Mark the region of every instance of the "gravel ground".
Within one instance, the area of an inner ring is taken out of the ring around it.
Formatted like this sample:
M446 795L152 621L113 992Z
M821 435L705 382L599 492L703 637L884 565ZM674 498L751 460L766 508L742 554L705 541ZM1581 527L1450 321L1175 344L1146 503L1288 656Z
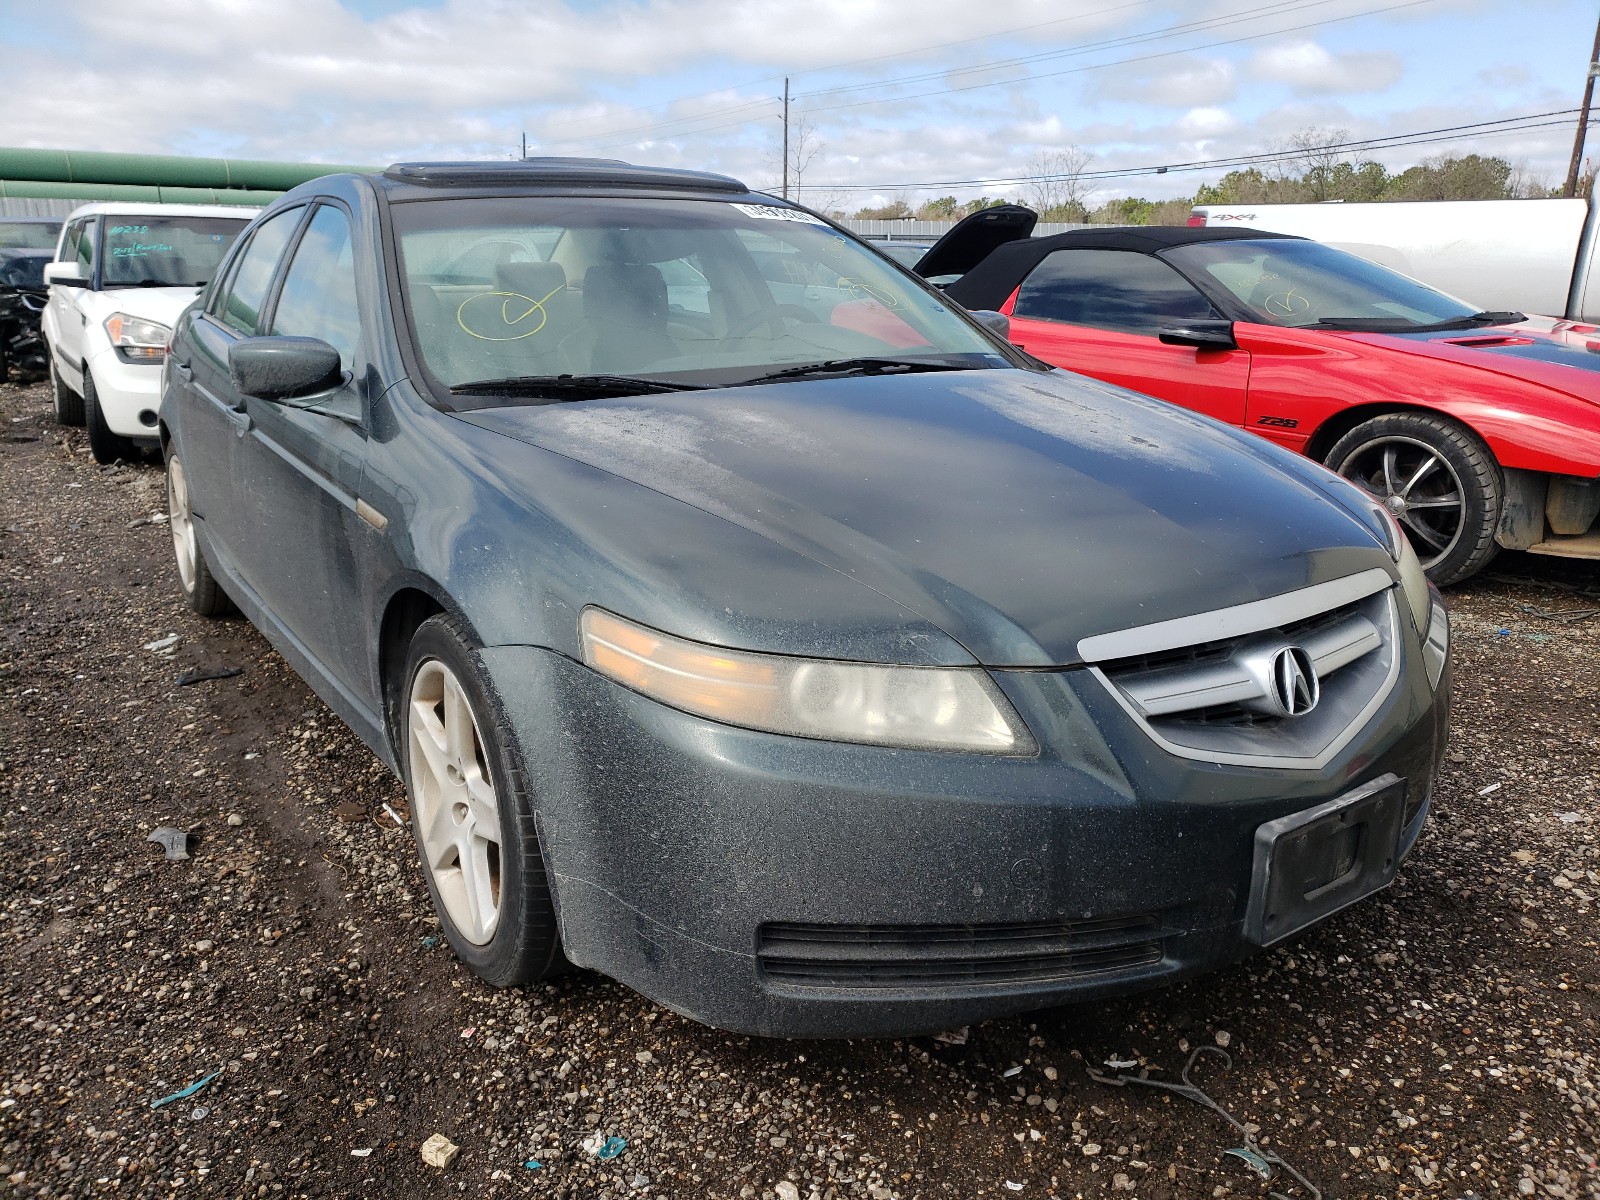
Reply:
M471 980L440 943L409 839L382 807L403 808L401 788L243 620L205 622L182 606L171 559L159 465L95 467L81 435L50 423L46 388L0 386L0 796L8 797L0 846L0 1177L16 1195L485 1196L709 1198L1263 1196L1270 1188L1227 1151L1245 1140L1215 1113L1158 1089L1095 1083L1088 1066L1175 1080L1193 1047L1227 1047L1197 1062L1194 1081L1327 1197L1600 1197L1600 851L1600 615L1600 568L1505 555L1491 575L1454 592L1458 724L1433 823L1395 887L1287 947L1195 982L1115 1003L1057 1009L973 1027L966 1041L780 1042L725 1035L686 1021L601 978L580 973L551 986L496 992ZM147 836L161 824L189 830L191 859L169 862ZM419 1149L436 1132L461 1147L449 1168L425 1165ZM595 1133L627 1140L619 1156L604 1162L582 1146ZM178 687L181 671L241 667L240 676ZM1314 1194L1283 1173L1271 1186L1296 1200ZM215 1075L198 1093L155 1107L157 1100Z

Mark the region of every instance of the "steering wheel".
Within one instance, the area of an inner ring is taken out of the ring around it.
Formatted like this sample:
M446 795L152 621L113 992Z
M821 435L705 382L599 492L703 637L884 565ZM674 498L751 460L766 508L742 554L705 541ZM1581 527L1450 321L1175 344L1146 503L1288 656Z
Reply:
M775 336L782 337L788 332L783 324L783 318L788 317L806 323L820 323L820 316L801 306L792 304L781 304L768 308L762 308L750 313L731 325L725 336L730 339L746 336L765 324Z

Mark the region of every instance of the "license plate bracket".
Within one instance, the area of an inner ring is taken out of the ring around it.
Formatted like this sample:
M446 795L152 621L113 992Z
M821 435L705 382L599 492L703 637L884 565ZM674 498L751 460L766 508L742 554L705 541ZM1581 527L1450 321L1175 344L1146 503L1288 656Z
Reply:
M1255 835L1251 893L1245 921L1245 936L1257 945L1270 946L1389 885L1397 874L1406 789L1404 780L1390 773L1321 805L1258 825Z

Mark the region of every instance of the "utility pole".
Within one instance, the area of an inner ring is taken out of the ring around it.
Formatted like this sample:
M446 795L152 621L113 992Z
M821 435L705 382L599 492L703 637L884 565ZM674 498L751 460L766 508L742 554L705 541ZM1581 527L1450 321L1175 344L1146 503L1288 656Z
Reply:
M1597 70L1600 70L1600 21L1597 21L1595 40L1589 61L1573 151L1563 192L1564 197L1570 198L1575 197Z
M789 77L784 74L784 201L789 197ZM1594 77L1589 77L1589 85L1594 87ZM1595 47L1595 53L1600 53L1600 42ZM1600 29L1594 37L1600 38Z
M526 135L525 131L522 131L521 138L521 158L526 161L527 155L527 148Z

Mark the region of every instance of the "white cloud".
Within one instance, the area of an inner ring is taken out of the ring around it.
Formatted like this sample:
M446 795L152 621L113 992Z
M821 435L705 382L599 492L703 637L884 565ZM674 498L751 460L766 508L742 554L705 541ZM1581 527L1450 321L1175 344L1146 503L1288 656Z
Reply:
M1288 85L1299 95L1381 92L1397 82L1404 71L1398 55L1385 52L1357 52L1333 54L1316 42L1307 39L1274 44L1253 56L1246 69L1251 79Z
M1238 91L1235 68L1225 60L1186 56L1166 61L1156 68L1105 75L1096 90L1097 94L1106 98L1144 104L1172 107L1186 107L1226 103L1236 96Z

